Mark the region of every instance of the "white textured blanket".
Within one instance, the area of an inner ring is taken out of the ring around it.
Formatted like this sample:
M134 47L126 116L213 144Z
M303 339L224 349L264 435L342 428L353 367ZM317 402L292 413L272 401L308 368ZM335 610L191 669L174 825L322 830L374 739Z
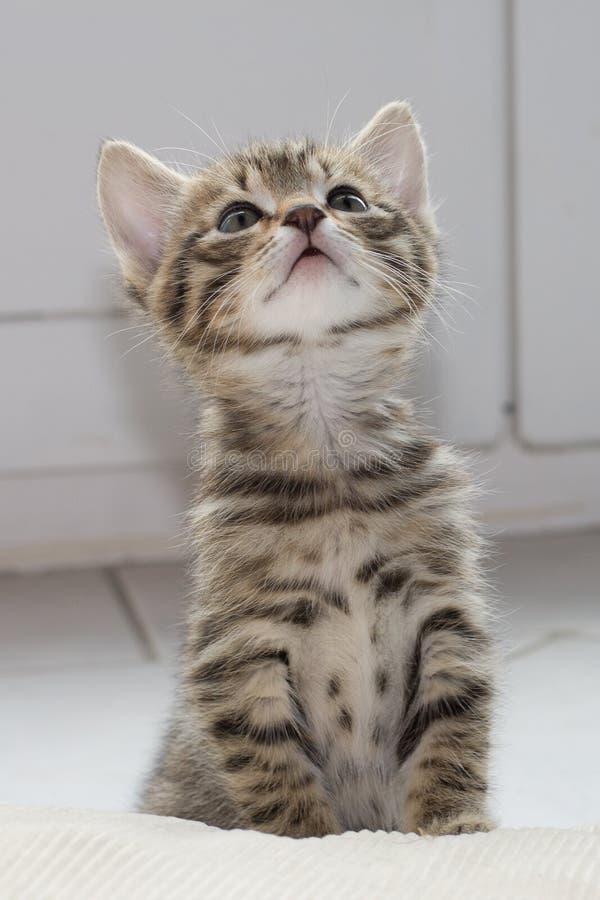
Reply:
M412 835L360 832L317 839L293 840L244 831L225 832L193 822L142 815L17 807L0 805L0 900L176 900L180 898L272 900L377 900L383 898L454 900L526 900L584 900L600 898L600 827L574 830L544 829L503 830L470 836L429 838Z

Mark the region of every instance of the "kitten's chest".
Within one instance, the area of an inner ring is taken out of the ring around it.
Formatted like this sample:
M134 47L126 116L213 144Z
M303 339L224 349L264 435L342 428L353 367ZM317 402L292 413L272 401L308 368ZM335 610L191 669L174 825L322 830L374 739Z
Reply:
M356 523L348 523L321 535L319 562L311 567L311 577L339 596L337 608L324 608L320 617L302 636L298 646L296 679L301 700L317 743L328 759L333 774L375 770L381 773L393 768L394 736L403 701L407 635L401 603L378 600L375 584L358 577L362 564L378 552L377 534L356 527Z

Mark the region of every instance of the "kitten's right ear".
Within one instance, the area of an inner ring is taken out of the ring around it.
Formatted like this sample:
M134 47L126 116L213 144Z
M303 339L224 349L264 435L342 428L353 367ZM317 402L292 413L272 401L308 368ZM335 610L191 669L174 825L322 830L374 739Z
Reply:
M170 221L182 192L186 179L143 151L126 142L108 141L102 146L97 175L98 201L103 218L126 281L139 291L145 291L157 270L165 247Z

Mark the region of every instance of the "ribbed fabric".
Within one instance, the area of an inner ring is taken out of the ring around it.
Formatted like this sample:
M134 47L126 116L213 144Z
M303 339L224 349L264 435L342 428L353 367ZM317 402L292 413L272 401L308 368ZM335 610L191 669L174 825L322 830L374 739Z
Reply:
M406 900L555 900L600 900L600 826L570 830L548 829L499 830L489 834L434 838L397 834L361 832L316 839L294 840L244 831L225 832L198 823L143 815L70 810L57 810L0 805L0 900L238 900L378 900L385 897Z

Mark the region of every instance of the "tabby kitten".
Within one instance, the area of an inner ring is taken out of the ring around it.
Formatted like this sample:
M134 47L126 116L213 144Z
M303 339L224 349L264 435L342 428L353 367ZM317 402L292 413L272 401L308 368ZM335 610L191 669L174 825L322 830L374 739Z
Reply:
M178 700L160 758L145 788L142 811L298 837L366 828L448 835L491 828L486 802L490 715L493 689L490 637L478 566L478 540L467 511L468 479L452 450L418 430L409 405L396 398L397 385L437 286L437 235L428 195L425 155L419 129L406 102L385 106L351 142L337 147L304 140L253 144L187 179L126 142L105 143L98 172L100 205L129 292L208 402L203 412L199 492L191 513L194 591L189 610Z

